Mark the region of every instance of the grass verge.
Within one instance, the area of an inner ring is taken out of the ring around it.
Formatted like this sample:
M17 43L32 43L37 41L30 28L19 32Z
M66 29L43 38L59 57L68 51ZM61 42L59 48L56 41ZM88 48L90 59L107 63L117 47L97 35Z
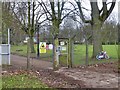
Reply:
M3 90L5 88L48 88L48 86L44 84L39 80L36 78L36 77L25 74L18 74L16 75L4 75L2 78L2 86Z

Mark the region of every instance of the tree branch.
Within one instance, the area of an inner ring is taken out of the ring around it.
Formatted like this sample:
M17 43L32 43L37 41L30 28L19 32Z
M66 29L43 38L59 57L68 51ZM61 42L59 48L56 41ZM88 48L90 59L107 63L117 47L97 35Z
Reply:
M103 12L100 17L100 18L103 22L107 15L107 6L106 1L103 0L102 3L103 3L103 7L101 8L103 8L102 12Z
M81 2L77 2L76 0L76 4L77 3L80 14L81 15L79 15L83 22L86 23L91 23L93 21L89 20L85 20L85 18L83 14L83 12L81 6Z
M115 6L116 0L112 0L112 2L110 3L112 3L109 10L107 10L107 5L104 1L103 6L103 13L100 18L103 22L107 19L112 12Z
M106 19L107 19L109 15L110 15L114 8L116 3L116 0L112 0L112 4L109 10L108 11Z
M46 14L46 18L51 21L52 20L48 17L47 13L52 17L51 13L49 11L43 1L42 2L42 3L38 1L38 2L42 7L44 11Z
M63 9L65 2L62 2L62 4L60 12L60 18L62 15Z
M73 12L78 8L74 8L74 9L68 12L61 20L61 21L65 18L72 12Z
M52 16L51 14L53 20L56 19L55 11L54 7L55 9L54 5L54 1L52 2L49 0L50 2L52 12Z

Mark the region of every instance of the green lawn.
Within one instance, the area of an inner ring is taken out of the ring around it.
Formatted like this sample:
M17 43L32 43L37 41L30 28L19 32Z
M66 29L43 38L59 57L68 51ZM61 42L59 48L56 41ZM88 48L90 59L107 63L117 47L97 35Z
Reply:
M108 60L91 60L91 55L92 57L93 48L92 50L93 46L91 45L89 45L89 64L96 63L111 62L117 61L118 59L118 47L115 45L103 45L104 52L105 50L110 57L110 59ZM86 48L85 45L74 45L74 56L73 61L74 65L84 65L85 63L85 57L86 53L85 55L86 51L85 53ZM16 53L20 55L26 56L27 46L25 45L21 45L23 46L13 46L11 47L11 51L12 53ZM40 54L40 58L42 58L44 60L51 60L52 62L52 50L47 50L47 53L45 54ZM67 62L67 57L66 55L62 55L61 57L60 55L61 62ZM36 54L33 54L35 55L31 55L34 56L36 57ZM20 50L22 51L19 51Z
M27 45L11 45L11 53L14 53L20 55L26 56L27 54Z
M97 63L112 62L119 60L118 59L118 47L114 45L103 45L103 50L106 51L110 58L111 59L106 60L102 59L104 60L91 60L93 50L93 46L91 45L89 45L89 52L88 50L89 54L89 64ZM74 48L74 61L73 61L75 65L80 65L81 63L81 65L85 64L85 56L86 54L85 49L86 51L85 45L75 45Z
M48 86L44 84L39 80L35 77L25 74L21 74L17 75L7 75L6 77L6 75L2 77L2 88L48 88Z
M15 45L13 46L12 44L11 49L11 53L20 55L25 56L27 56L27 45L21 45L17 46L19 45ZM47 53L43 54L40 54L40 58L45 59L43 60L48 60L48 56L51 61L52 59L52 50L47 50ZM38 55L36 53L32 53L31 55L32 57L36 57ZM37 53L37 49L35 44L35 49Z

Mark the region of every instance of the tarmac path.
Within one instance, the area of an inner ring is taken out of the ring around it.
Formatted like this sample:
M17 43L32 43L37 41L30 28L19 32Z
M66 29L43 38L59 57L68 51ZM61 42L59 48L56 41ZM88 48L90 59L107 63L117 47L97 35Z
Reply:
M20 56L16 55L11 55L11 63L12 67L10 68L15 69L21 69L19 68L24 69L27 67L27 58L25 57ZM34 58L30 58L30 69L34 69L32 68L37 69L49 69L47 68L52 67L52 62L40 60Z

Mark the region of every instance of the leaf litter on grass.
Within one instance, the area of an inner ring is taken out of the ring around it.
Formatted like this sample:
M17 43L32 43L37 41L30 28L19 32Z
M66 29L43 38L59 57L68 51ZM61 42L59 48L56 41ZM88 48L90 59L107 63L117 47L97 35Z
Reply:
M9 75L3 75L2 80L2 84L3 88L48 88L48 86L44 84L39 80L37 78L26 73L20 73L17 72L13 73L9 73Z

